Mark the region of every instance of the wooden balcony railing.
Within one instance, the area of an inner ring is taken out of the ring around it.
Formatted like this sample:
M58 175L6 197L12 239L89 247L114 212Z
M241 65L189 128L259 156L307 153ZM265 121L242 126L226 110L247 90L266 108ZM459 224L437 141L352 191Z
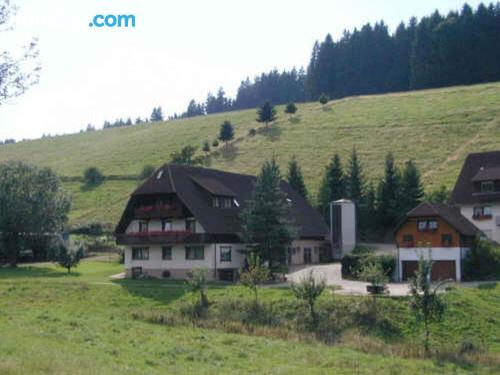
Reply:
M116 244L123 245L165 244L186 243L202 243L209 242L209 236L203 233L194 233L190 231L151 231L147 232L131 232L123 234L116 234Z

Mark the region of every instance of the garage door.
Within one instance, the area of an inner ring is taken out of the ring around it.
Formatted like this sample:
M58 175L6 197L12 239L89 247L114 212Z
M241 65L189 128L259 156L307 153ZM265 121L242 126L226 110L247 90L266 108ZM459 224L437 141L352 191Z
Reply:
M449 279L456 280L456 268L455 261L434 261L433 266L431 272L431 280L434 281ZM418 261L402 261L403 280L406 281L413 276L418 268Z
M406 281L410 279L410 278L414 276L414 274L418 268L418 262L416 261L404 261L402 262L403 280Z
M456 272L455 261L434 261L433 266L431 272L431 280L434 281L450 279L456 280Z

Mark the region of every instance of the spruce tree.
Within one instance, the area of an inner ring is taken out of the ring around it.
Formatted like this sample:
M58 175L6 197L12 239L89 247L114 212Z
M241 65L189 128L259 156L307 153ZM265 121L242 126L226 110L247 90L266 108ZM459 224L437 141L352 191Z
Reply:
M351 155L349 159L348 168L346 179L346 189L347 197L353 201L358 204L363 201L364 193L364 186L365 182L363 173L362 166L358 158L357 153L355 148L353 148Z
M234 138L234 129L231 123L232 122L230 122L226 120L221 125L218 139L226 143L226 147L228 143L228 142Z
M290 103L288 103L285 108L285 113L291 115L295 114L297 110L297 106L292 102Z
M269 261L271 265L273 261L285 261L286 250L295 236L296 232L289 219L289 214L290 206L286 199L286 195L282 190L280 186L281 176L280 171L275 159L264 163L255 183L251 199L242 213L243 231L246 243L254 244L253 251L263 259Z
M330 220L329 209L330 202L341 199L346 197L345 180L343 169L339 155L335 154L332 158L331 162L326 166L323 178L321 184L318 197L319 209L324 215L326 221L328 224Z
M308 195L306 187L304 181L302 173L301 168L295 156L293 156L291 161L289 162L287 180L291 187L303 197L307 199L307 195Z
M415 207L420 203L421 203L424 196L424 193L420 177L420 173L417 167L413 161L409 159L405 164L401 180L400 197L399 195L400 208L398 218L399 221L405 214L407 212Z
M390 153L386 156L385 165L385 170L383 179L380 182L378 190L378 208L380 220L384 230L389 230L394 228L400 216L399 212L400 204L399 199L401 195L400 186L400 173L396 166L392 153Z
M268 101L266 101L257 111L258 116L256 120L258 122L264 122L267 128L269 122L272 122L276 120L276 110L272 104Z

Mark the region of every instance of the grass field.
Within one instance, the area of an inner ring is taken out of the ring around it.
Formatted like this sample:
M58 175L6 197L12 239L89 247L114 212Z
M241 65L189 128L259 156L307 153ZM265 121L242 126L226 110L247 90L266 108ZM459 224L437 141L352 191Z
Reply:
M465 364L443 361L404 358L390 355L382 349L374 354L345 342L330 346L319 343L226 333L220 330L151 323L133 317L171 310L178 304L190 298L183 283L149 280L110 282L107 276L122 271L122 266L112 261L85 261L70 275L48 263L12 270L0 269L0 330L0 374L106 374L113 373L136 374L219 374L241 373L284 374L427 374L497 373L499 365ZM436 331L437 340L443 342L465 339L482 340L492 359L500 355L500 287L493 284L489 287L480 289L459 289L449 293L450 310L445 320ZM249 299L248 291L236 286L213 285L209 290L209 297L212 301L229 296ZM288 289L263 289L260 298L269 303L294 300ZM400 325L405 326L408 317L406 300L390 299L401 317ZM325 304L330 298L338 298L347 303L350 297L333 297L329 294L324 297ZM409 332L404 334L418 346L418 341Z
M339 153L345 162L353 147L358 150L368 178L372 179L382 175L384 156L391 150L400 163L410 158L416 161L423 174L426 189L434 189L443 184L452 187L465 157L470 152L499 149L500 141L500 83L395 94L355 97L331 102L324 108L318 103L298 104L298 114L291 119L283 113L283 106L278 107L279 120L266 132L255 120L255 109L173 121L30 141L0 146L0 161L18 159L53 168L62 176L81 176L87 166L96 166L107 175L137 175L145 164L160 165L168 160L171 153L187 145L201 146L203 141L216 139L221 121L230 120L235 126L236 138L227 149L212 150L209 165L214 168L255 174L265 159L275 155L284 170L292 155L296 155L303 168L307 185L314 201L324 168L334 152ZM71 214L71 223L93 220L115 223L125 203L126 198L138 181L108 181L94 190L84 190L78 182L66 183L74 198L74 208ZM247 136L250 128L259 128L256 136Z

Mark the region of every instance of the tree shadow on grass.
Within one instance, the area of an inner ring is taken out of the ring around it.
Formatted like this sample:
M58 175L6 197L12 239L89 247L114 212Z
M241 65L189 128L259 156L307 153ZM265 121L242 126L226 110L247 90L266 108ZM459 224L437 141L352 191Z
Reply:
M497 286L497 282L489 282L487 283L478 285L478 287L477 288L481 290L491 290L496 288Z
M53 268L45 267L23 266L24 267L8 268L0 268L0 279L7 279L30 278L50 278L73 277L77 277L81 275L79 272L73 271L68 274L67 272Z
M232 161L236 159L238 152L238 148L233 144L235 143L230 143L226 145L224 145L218 150L213 154L217 157L219 156L221 157L225 160L228 161Z
M103 180L101 181L93 184L85 183L81 185L80 190L82 192L88 192L93 190L100 186L101 186L104 181Z
M301 122L301 120L300 116L294 116L289 119L289 122L293 124L297 124Z
M262 127L257 130L258 134L262 135L269 139L271 141L276 141L280 139L282 132L281 128L279 126L271 124L267 127Z
M170 280L148 279L123 279L119 280L113 280L113 283L120 286L129 293L135 296L154 300L163 304L170 304L190 293L189 288L184 280ZM208 289L215 289L224 288L228 284L210 283L209 282Z

